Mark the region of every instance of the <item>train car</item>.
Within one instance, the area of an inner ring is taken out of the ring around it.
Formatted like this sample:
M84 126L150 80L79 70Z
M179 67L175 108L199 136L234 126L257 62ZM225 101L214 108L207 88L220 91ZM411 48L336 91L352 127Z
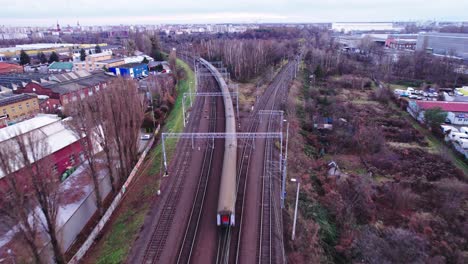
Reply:
M224 227L233 226L235 225L235 215L236 189L237 163L237 138L235 137L236 129L236 125L235 114L232 99L227 85L218 70L204 59L200 58L200 62L208 68L215 77L221 89L224 94L223 99L225 110L225 126L226 130L225 132L231 136L225 138L225 147L219 194L217 213L217 217L216 221L218 226Z

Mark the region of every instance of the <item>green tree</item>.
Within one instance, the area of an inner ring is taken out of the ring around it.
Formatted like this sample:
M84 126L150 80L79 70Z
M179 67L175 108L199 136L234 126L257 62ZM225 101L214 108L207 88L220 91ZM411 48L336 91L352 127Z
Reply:
M42 64L47 62L47 58L45 54L43 52L39 52L37 56L38 59Z
M56 52L52 52L49 58L49 63L56 62L60 61L59 60L59 57Z
M81 61L85 61L87 54L86 56L86 51L82 48L80 51L80 59Z
M101 53L102 51L100 46L98 45L96 45L95 50L96 55L97 53Z
M316 79L321 79L325 76L324 75L323 71L320 65L317 65L316 69L314 71L314 75Z
M23 50L21 50L20 55L20 63L21 65L25 65L30 63L30 58L28 54Z
M144 59L143 58L142 63L147 64L149 63L149 61L145 56Z
M151 44L151 55L155 60L156 61L162 61L164 60L163 56L161 52L161 48L159 40L159 39L156 35L151 37L150 36Z
M432 129L437 128L440 124L444 123L447 117L447 112L443 111L441 108L437 107L436 108L432 108L425 111L424 114L424 123Z

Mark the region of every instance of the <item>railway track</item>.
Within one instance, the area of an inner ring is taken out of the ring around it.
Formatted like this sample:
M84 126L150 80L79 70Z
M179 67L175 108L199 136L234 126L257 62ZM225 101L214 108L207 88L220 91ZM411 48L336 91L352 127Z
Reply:
M211 171L213 158L215 140L212 140L207 147L204 153L203 163L195 197L192 207L189 219L182 243L178 253L177 263L190 263L194 245L196 242L196 238L205 200L206 192ZM217 98L211 96L210 101L210 107L209 132L216 132L216 119L217 121L216 104ZM215 91L219 89L211 89Z
M190 165L188 161L192 152L192 148L191 141L187 139L181 139L176 147L181 150L181 154L178 158L174 167L171 171L171 177L174 177L172 184L169 187L169 194L163 205L160 215L153 228L152 234L144 252L142 263L148 264L151 263L158 263L160 257L165 247L168 236L173 223L174 217L180 197L184 188L184 175L186 175L189 165ZM193 110L186 128L186 132L195 132L198 126L201 116L204 103L204 100L196 100Z
M251 157L253 153L255 143L254 139L248 139L244 141L241 153L239 157L239 167L237 175L237 184L236 189L237 193L236 202L236 219L238 219L238 228L229 228L219 232L218 239L218 245L216 263L239 263L240 261L239 257L241 245L240 244L242 233L245 197L245 195L247 184L247 176L251 163ZM283 95L287 89L283 89L288 85L284 85L290 80L290 65L287 65L282 71L273 81L273 82L265 92L255 106L253 111L250 116L247 132L257 132L260 124L258 116L258 112L261 110L271 110L275 109L276 99L279 96L278 91L284 91L279 93Z

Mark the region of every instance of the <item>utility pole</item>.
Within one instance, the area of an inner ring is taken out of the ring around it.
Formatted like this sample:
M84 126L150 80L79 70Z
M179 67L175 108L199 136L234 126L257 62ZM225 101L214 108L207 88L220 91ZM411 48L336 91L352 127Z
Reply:
M153 133L155 133L156 129L155 121L154 110L154 106L152 92L149 88L149 86L147 86L147 92L150 96L151 100L152 118L153 122Z
M292 181L290 182L296 182L297 184L296 198L295 207L293 223L292 236L292 238L290 239L294 240L295 238L295 233L297 218L298 200L299 197L300 181L294 178L290 180Z
M184 93L182 101L183 115L183 125L185 128L186 124L186 120L185 105L185 96L186 96Z

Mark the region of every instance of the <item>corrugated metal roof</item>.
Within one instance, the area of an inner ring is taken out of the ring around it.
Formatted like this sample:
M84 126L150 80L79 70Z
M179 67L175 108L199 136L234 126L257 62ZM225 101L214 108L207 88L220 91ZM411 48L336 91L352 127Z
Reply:
M28 94L7 94L3 95L0 95L0 106L3 106L18 102L23 101L36 97L37 96L35 96Z

